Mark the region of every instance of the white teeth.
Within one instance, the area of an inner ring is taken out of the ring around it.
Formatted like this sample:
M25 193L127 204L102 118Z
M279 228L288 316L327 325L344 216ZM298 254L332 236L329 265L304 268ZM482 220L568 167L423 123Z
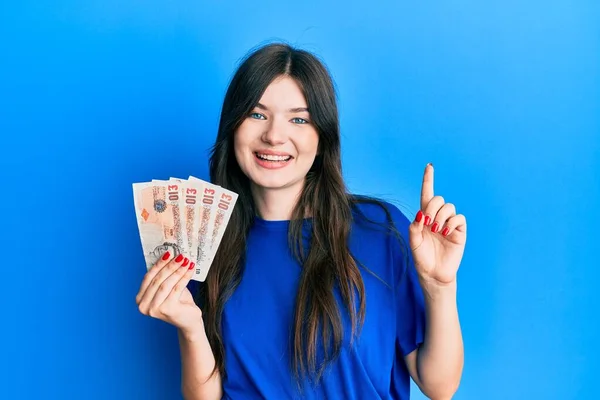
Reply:
M270 161L286 161L290 159L292 157L290 156L282 156L268 155L257 153L257 156L262 159Z

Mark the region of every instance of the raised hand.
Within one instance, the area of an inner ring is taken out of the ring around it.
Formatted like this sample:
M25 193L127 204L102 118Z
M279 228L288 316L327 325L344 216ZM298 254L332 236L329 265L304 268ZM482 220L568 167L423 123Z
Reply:
M188 259L181 255L173 259L167 251L146 274L136 297L136 302L141 313L164 321L173 325L186 334L191 335L199 329L203 329L201 310L195 303L187 286L194 273L194 263L189 263Z
M445 202L444 198L438 195L434 197L434 174L433 165L428 164L425 169L422 183L420 209L417 214L409 229L409 240L416 269L422 281L431 284L447 285L455 281L457 272L462 259L466 242L467 225L465 216L461 214L456 214L455 205Z

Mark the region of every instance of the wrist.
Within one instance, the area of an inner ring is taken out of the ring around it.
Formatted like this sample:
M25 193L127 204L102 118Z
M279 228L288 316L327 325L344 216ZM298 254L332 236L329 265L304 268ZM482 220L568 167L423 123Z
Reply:
M450 282L446 283L442 283L433 279L421 278L419 280L426 299L427 300L437 300L452 301L456 299L457 291L457 283L456 279Z
M196 343L201 341L206 340L206 335L203 322L202 323L202 319L195 327L183 329L184 328L178 328L178 333L181 338L185 341L189 343Z

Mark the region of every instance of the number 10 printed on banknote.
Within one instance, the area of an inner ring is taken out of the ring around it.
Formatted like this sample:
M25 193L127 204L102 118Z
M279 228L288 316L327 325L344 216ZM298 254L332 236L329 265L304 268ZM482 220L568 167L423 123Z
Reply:
M238 197L237 193L191 176L187 179L173 178L166 180L155 180L133 184L133 193L137 223L147 270L151 268L167 250L174 256L182 254L196 264L193 280L201 281L205 280L230 218Z

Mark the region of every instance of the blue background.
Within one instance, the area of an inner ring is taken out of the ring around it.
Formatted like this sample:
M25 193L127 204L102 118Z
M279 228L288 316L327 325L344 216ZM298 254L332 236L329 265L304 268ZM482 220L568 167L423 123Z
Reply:
M435 191L468 217L469 235L466 254L459 273L459 304L466 349L465 372L456 399L600 399L598 327L600 158L600 6L593 0L396 2L294 2L91 1L4 1L0 7L0 110L3 260L1 290L0 397L8 399L162 399L179 397L179 356L174 328L138 314L134 298L145 271L133 209L131 183L191 174L207 180L207 150L214 140L222 97L238 60L253 46L281 39L316 52L329 65L339 89L345 175L352 190L397 201L411 218L417 210L422 172L427 161L435 163Z

